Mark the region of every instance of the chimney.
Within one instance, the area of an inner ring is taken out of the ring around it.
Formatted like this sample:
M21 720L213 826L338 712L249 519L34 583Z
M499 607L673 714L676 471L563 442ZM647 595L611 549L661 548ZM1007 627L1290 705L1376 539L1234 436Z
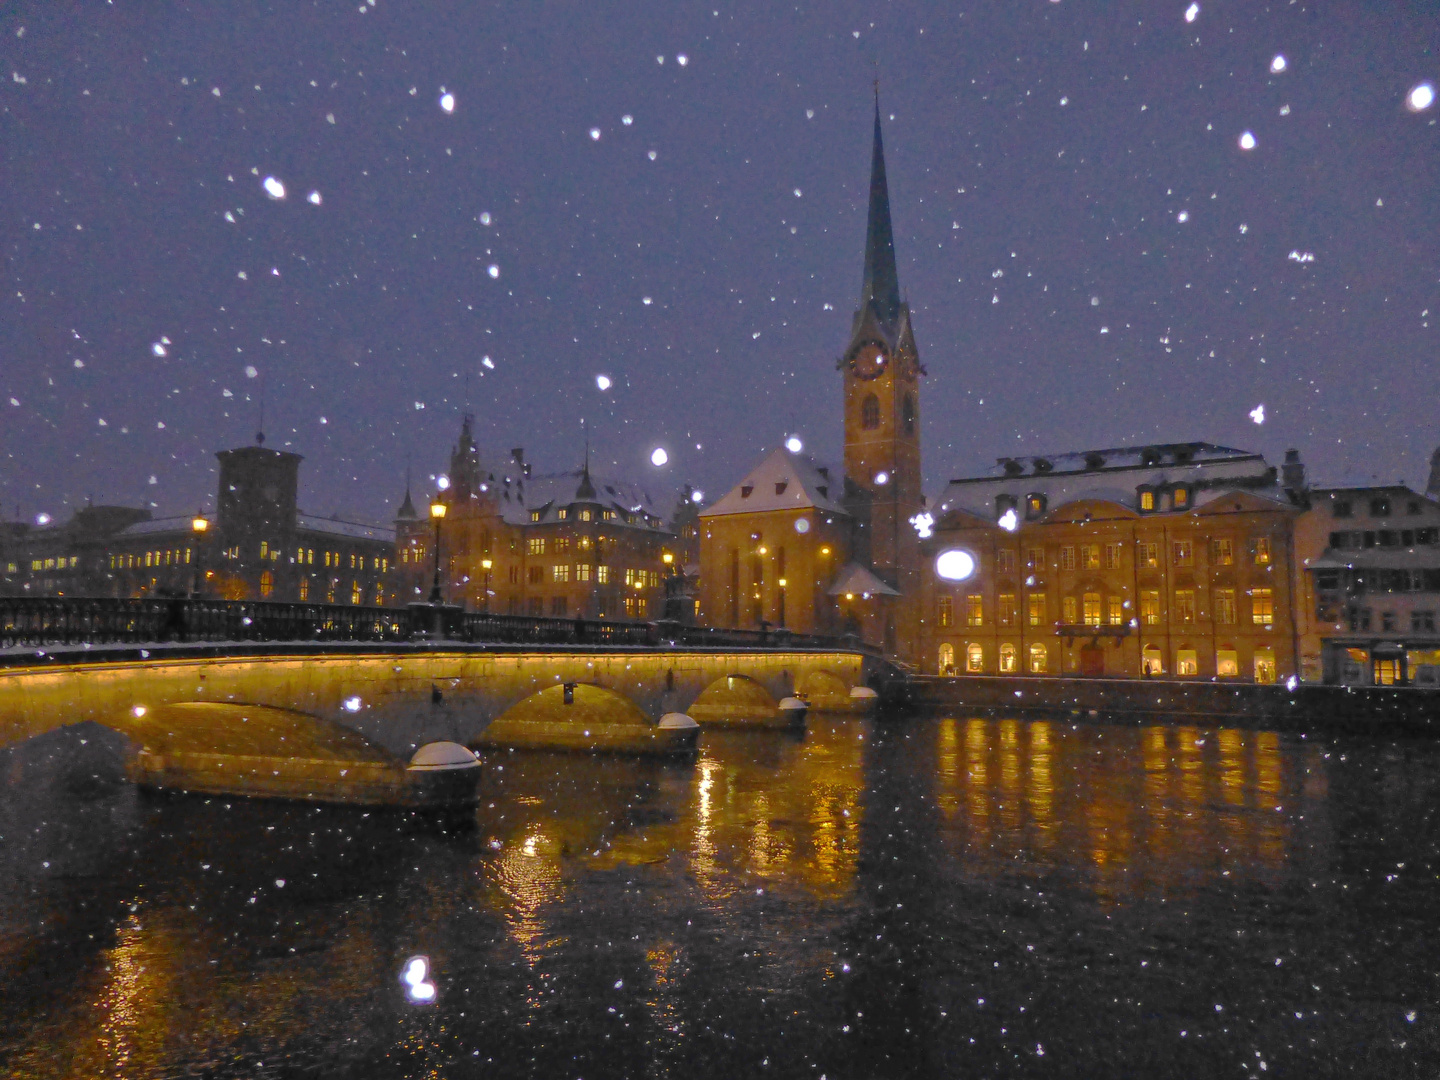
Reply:
M1307 491L1304 465L1301 461L1299 451L1295 449L1290 449L1286 451L1282 468L1282 487L1298 499Z

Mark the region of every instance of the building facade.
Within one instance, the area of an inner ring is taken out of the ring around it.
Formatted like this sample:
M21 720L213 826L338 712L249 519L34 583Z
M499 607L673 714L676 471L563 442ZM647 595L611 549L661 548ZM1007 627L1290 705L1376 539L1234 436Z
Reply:
M269 449L259 444L218 452L219 480L215 512L154 519L148 510L123 507L85 507L64 523L33 528L11 526L0 554L3 587L7 595L50 595L127 597L198 596L228 599L385 605L396 600L390 578L396 542L393 529L301 513L297 504L300 455Z
M451 457L450 470L433 500L446 509L438 528L441 599L474 611L548 617L647 620L693 617L693 603L686 597L684 567L693 561L694 540L680 537L669 524L676 512L659 505L640 484L592 474L587 463L577 470L534 476L520 448L499 468L483 462L467 415ZM428 502L417 511L408 492L397 522L397 592L410 601L427 600L434 586L436 526Z
M1299 674L1299 641L1292 613L1298 575L1290 538L1304 493L1287 488L1259 455L1203 443L1189 443L1001 460L990 475L953 480L942 495L931 535L923 541L926 609L923 613L925 669L942 674L1070 675L1215 679L1272 682Z
M1440 685L1440 637L1435 620L1440 613L1440 501L1399 484L1315 489L1310 494L1309 508L1296 522L1294 546L1305 572L1297 612L1306 679L1349 685Z

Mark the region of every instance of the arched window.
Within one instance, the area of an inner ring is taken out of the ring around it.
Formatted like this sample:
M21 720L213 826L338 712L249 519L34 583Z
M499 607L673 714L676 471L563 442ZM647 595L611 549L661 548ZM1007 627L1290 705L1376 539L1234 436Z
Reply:
M1011 643L1001 644L999 656L999 669L1002 674L1014 674L1017 670L1017 650L1015 645Z
M907 393L902 400L902 419L904 434L909 437L915 435L916 413L913 397Z
M262 572L259 583L260 593L262 598L267 598L272 595L274 581L272 572L267 570Z
M983 672L984 666L984 650L982 645L978 643L972 643L967 646L966 653L966 667L967 673L977 674Z
M1157 645L1149 644L1143 648L1142 655L1141 673L1145 676L1158 676L1164 674L1164 664L1160 649Z
M1046 672L1047 668L1048 655L1046 646L1042 643L1031 643L1030 650L1030 672L1034 674L1042 674Z
M938 674L943 675L955 675L955 654L953 645L949 643L943 643L939 646L938 655Z
M861 406L861 423L863 429L872 430L880 427L880 408L878 400L874 394L865 396Z

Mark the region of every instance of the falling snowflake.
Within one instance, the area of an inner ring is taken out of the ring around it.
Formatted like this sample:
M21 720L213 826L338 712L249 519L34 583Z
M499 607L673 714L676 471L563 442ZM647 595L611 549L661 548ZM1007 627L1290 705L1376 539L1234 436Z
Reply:
M661 467L667 464L669 459L668 453L663 447L657 447L650 453L650 462L656 467Z
M596 376L595 381L597 388L601 391L608 391L613 385L612 379L608 375L601 374Z
M1283 54L1276 54L1272 60L1270 66L1270 71L1276 74L1284 72L1288 66L1286 58Z
M1248 151L1254 149L1257 144L1256 139L1252 132L1247 130L1243 132L1238 139L1238 144L1242 150Z
M1253 422L1258 425L1263 424L1265 420L1265 408L1262 403L1250 411L1249 415Z
M244 372L247 378L253 379L258 377L258 371L256 367L252 365L246 365Z
M786 449L792 453L800 453L803 449L803 442L798 436L792 435L787 438L785 442Z
M590 138L594 141L598 141L601 137L601 129L597 127L592 127L589 131Z
M262 185L267 195L274 200L280 200L284 198L286 194L286 190L283 183L278 179L273 176L268 176L263 180Z
M1191 3L1184 13L1184 18L1187 23L1193 23L1200 13L1200 5L1197 3Z
M453 113L455 106L455 98L452 92L443 92L439 99L439 106L447 114Z
M1187 222L1189 219L1189 211L1182 210L1177 215L1177 222L1182 224Z
M498 264L492 264L488 266L487 271L488 276L493 279L497 279L500 275L500 269Z
M626 114L622 116L622 124L626 126L631 126L633 123L633 116L630 114Z
M1428 82L1421 82L1412 88L1407 95L1406 101L1407 107L1410 111L1418 113L1427 109L1434 103L1435 95L1433 86Z
M318 206L322 204L322 196L318 190L312 190L307 197L307 201L313 205Z

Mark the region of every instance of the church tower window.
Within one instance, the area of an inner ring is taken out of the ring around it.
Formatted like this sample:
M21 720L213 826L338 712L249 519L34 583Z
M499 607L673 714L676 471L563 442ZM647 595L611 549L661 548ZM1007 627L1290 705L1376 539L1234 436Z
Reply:
M864 398L861 408L861 420L862 428L866 430L874 430L880 426L880 409L878 399L873 393Z

